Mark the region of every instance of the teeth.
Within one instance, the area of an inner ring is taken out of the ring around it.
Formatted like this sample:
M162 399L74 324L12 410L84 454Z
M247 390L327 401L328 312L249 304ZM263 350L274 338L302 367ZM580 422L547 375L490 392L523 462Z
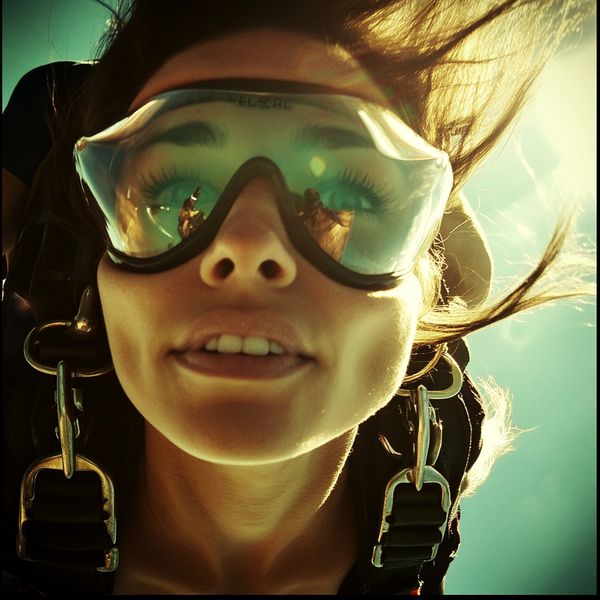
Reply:
M269 342L266 338L260 337L251 337L243 338L242 352L246 354L261 355L267 355L269 352Z
M207 343L204 348L207 350L212 351L216 351L217 349L218 343L218 339L219 338L215 337L210 339Z
M242 349L242 340L239 336L229 335L221 335L218 340L217 351L220 353L232 354L239 353Z
M285 353L284 349L278 344L274 342L269 342L269 351L274 354L281 355Z
M215 351L226 354L234 354L241 353L262 356L269 354L283 355L285 351L282 346L263 337L257 336L251 336L245 337L229 334L225 334L211 338L205 345L204 349L210 351Z

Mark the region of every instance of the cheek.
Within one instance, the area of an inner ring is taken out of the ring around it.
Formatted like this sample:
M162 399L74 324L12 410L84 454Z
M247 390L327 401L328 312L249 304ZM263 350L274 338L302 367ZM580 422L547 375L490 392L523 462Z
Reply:
M106 329L114 368L119 380L123 383L122 374L131 372L131 368L135 366L134 357L136 353L132 341L136 328L136 320L132 319L130 303L126 302L124 288L118 285L118 278L114 273L112 269L103 258L99 265L97 275L98 289L104 322Z
M355 307L355 318L346 311L348 322L343 330L347 332L345 336L340 336L335 354L336 389L334 394L340 398L333 403L332 418L342 419L346 425L354 426L376 412L387 403L401 384L405 374L410 355L422 302L421 286L415 276L410 276L396 289L390 292L371 294L362 305Z
M99 264L97 276L99 294L115 372L129 397L135 382L140 380L141 374L152 372L149 368L151 361L150 350L154 346L150 343L160 324L156 322L155 317L158 313L157 306L160 296L150 290L146 281L146 292L137 288L135 276L118 270L103 259Z

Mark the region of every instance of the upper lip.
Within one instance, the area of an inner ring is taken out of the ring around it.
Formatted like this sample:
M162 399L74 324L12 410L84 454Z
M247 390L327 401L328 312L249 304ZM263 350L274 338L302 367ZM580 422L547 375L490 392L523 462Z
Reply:
M183 352L202 349L211 338L224 334L237 335L242 337L257 336L263 337L280 345L286 353L311 359L311 352L305 343L298 329L286 319L270 311L233 309L220 309L206 312L201 316L193 320L186 328L181 342L176 345L175 352Z

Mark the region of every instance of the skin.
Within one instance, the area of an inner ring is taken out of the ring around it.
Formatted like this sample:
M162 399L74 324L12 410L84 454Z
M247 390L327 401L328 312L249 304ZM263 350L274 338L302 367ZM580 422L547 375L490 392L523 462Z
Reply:
M421 285L411 274L393 291L371 293L336 284L304 260L289 242L275 204L274 189L267 179L255 178L243 189L210 247L180 267L155 274L134 274L118 269L105 257L98 267L98 286L116 372L128 396L146 420L146 445L138 486L138 508L124 523L117 593L335 593L357 556L351 496L344 466L359 424L386 404L403 379L421 305ZM384 101L382 94L353 58L323 43L281 30L259 30L239 33L193 47L169 59L144 86L130 108L135 109L155 94L187 83L218 77L260 77L326 83L347 93ZM230 379L199 374L181 366L173 354L197 319L210 319L213 314L234 325L285 320L293 329L303 351L311 357L304 366L284 376L267 380ZM232 261L233 271L222 269L224 261ZM262 270L266 260L274 269Z

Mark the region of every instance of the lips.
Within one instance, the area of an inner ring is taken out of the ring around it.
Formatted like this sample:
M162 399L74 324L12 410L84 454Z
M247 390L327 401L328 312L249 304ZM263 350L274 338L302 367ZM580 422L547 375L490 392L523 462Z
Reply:
M262 379L271 379L285 376L313 362L314 358L298 329L285 319L275 314L265 311L222 310L209 311L189 325L181 343L176 346L172 353L177 363L185 368L202 374L227 378Z
M312 360L295 355L271 355L261 356L238 354L221 354L202 351L188 351L181 353L175 353L174 358L179 365L187 369L203 375L232 379L260 380L281 378L311 364Z

